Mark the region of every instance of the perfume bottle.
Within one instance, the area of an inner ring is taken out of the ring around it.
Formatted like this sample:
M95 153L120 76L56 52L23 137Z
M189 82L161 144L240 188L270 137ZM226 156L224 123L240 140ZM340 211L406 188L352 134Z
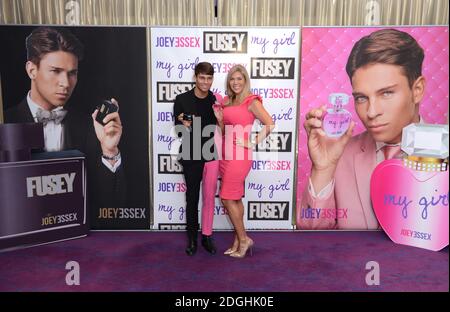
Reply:
M398 244L402 244L437 251L449 245L449 176L448 167L449 145L449 132L448 125L410 124L402 130L402 150L407 155L402 159L392 159L381 162L375 169L371 176L370 189L372 203L375 214L381 226L391 240Z
M327 109L325 114L323 118L323 128L328 137L337 138L341 136L346 132L349 127L352 118L351 113L342 108L349 103L349 96L344 93L331 93L329 96L329 102L332 104L333 108Z

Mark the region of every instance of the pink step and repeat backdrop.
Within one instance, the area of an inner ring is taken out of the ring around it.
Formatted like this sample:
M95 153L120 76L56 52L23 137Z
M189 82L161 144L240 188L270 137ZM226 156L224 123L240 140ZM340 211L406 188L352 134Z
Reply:
M328 94L335 92L343 92L351 95L352 89L345 67L349 55L354 44L362 37L384 27L364 27L342 28L318 27L303 27L301 34L302 41L301 48L301 63L298 138L298 150L297 199L296 219L298 224L300 216L300 205L304 188L307 186L311 167L311 162L308 154L307 137L303 125L306 113L312 109L328 103ZM447 26L428 26L426 27L391 27L409 33L416 39L425 51L425 56L422 73L426 80L426 92L420 107L420 114L427 123L448 124L449 88L449 39ZM354 135L361 133L365 130L363 125L359 120L354 109L353 100L345 108L351 112L356 125Z

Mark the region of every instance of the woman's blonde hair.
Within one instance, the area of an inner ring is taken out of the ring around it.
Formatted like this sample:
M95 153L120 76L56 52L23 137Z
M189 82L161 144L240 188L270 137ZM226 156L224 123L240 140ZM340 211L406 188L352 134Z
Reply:
M233 100L237 100L239 103L243 101L250 93L251 95L250 86L250 79L247 71L244 66L238 64L238 65L233 66L229 71L227 77L226 84L227 94L229 98L227 103L224 104L227 105L231 104ZM230 82L232 75L237 72L238 72L242 74L244 78L245 82L244 88L243 88L242 92L238 95L235 94L232 90L230 86Z

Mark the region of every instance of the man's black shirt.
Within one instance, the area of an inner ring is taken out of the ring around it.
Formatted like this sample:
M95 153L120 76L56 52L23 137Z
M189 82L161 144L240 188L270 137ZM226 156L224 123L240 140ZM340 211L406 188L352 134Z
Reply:
M179 150L181 156L183 149L188 148L185 144L190 143L190 158L188 159L181 157L180 161L184 162L189 161L204 161L217 160L218 156L214 143L209 150L214 155L213 159L206 159L202 152L204 146L206 142L213 142L214 138L214 132L212 131L203 134L204 128L209 125L217 125L217 120L212 106L216 100L214 94L210 91L208 91L208 95L203 99L196 96L193 89L190 90L177 96L174 103L174 111L175 125L183 125L177 118L181 113L194 115L196 118L200 117L201 125L198 123L199 119L195 119L191 127L191 131L187 131L187 129L182 128L183 131L177 134L183 138L183 140ZM195 140L200 141L201 145L197 144L197 150L195 154L196 158L194 160L194 136L196 136ZM189 140L187 137L189 134ZM199 134L201 138L198 137Z

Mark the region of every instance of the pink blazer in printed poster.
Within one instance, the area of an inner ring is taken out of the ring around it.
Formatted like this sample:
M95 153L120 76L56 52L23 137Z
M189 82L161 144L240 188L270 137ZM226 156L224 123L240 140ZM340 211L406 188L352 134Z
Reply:
M341 158L338 163L335 175L334 189L327 198L319 199L314 199L309 192L307 186L304 191L301 204L301 216L299 219L299 229L304 230L321 230L332 229L355 230L373 230L380 229L377 219L371 205L370 194L370 178L372 173L376 166L376 143L367 131L353 137L347 145Z

